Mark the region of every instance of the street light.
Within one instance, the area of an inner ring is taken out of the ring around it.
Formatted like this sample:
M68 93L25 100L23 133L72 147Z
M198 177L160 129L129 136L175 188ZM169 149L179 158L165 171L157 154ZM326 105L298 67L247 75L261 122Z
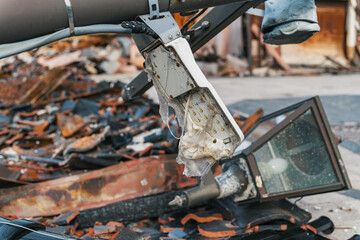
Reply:
M247 134L245 138L245 144L249 145L238 157L246 160L253 179L254 185L258 193L257 198L261 200L267 200L301 196L339 190L347 189L351 187L349 179L322 106L319 97L314 97L262 118L252 131Z
M247 133L244 140L235 152L233 158L223 159L219 162L222 166L223 173L215 178L211 176L205 180L203 185L186 190L181 196L177 196L170 204L184 206L192 206L213 198L221 198L230 197L238 203L258 202L295 197L300 197L308 195L350 189L351 185L333 135L321 103L319 97L314 97L263 117L251 131Z

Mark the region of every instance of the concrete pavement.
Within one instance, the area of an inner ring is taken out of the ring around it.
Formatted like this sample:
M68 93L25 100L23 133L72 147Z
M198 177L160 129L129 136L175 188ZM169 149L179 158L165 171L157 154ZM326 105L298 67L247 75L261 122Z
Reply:
M215 78L209 79L222 98L225 104L232 104L239 101L247 99L268 99L279 98L302 97L318 95L322 96L345 95L360 95L360 75L356 74L351 75L329 75L298 77L264 77L260 78L256 77L238 78Z

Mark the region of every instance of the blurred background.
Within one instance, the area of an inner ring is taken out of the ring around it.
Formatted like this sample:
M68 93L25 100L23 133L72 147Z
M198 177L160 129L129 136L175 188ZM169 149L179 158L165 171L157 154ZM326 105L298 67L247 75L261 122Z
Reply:
M340 149L349 173L354 189L344 192L304 198L298 205L313 212L314 216L327 215L335 222L337 229L333 235L334 239L343 239L344 233L350 237L359 230L360 226L358 205L360 200L359 162L360 146L360 45L359 24L360 10L357 1L316 0L318 19L321 30L308 40L300 44L279 46L266 44L262 40L261 26L262 18L248 15L239 18L222 32L195 53L197 62L232 113L237 116L248 117L261 107L267 114L314 95L320 95L333 131L340 140ZM141 72L144 66L144 60L130 36L114 34L94 35L69 38L37 49L0 60L0 149L2 153L24 154L41 157L57 156L57 149L62 149L55 142L68 143L60 138L51 138L56 129L46 129L56 122L54 113L68 111L87 117L94 113L102 117L116 116L121 121L128 117L116 113L126 114L133 117L143 117L147 120L157 118L148 116L157 114L157 108L146 100L141 100L146 109L128 106L122 110L118 110L124 106L120 92L109 92L115 86L122 87ZM147 145L132 149L130 158L150 155L164 154L169 145L156 149L152 146ZM87 128L82 122L80 132L73 132L76 139L99 132L96 128L103 123L99 120L96 124L86 119ZM80 99L94 96L101 93L103 97L95 104L84 102L79 108ZM175 13L175 19L181 27L191 16L185 17ZM153 88L145 94L157 104L158 99ZM135 129L122 127L117 133L112 126L113 135ZM48 117L45 122L27 122L24 120L43 120L45 111ZM26 108L30 106L37 109L35 114ZM30 175L21 179L32 182ZM44 148L50 141L54 148ZM45 180L57 178L59 176L48 176ZM23 150L23 148L37 150L32 152ZM165 128L157 121L157 127ZM169 153L177 153L174 147ZM59 116L57 120L59 127L61 122ZM28 141L40 142L32 145ZM61 106L54 103L65 103ZM25 126L32 128L26 131ZM63 173L67 176L74 173ZM84 115L81 110L88 111ZM38 137L40 132L44 138Z

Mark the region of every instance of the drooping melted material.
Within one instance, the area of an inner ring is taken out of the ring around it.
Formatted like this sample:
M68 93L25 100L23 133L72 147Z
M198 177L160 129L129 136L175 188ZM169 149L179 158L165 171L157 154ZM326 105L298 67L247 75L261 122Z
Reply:
M187 99L181 103L179 99L172 99L167 96L160 84L155 78L152 78L153 72L148 68L149 81L151 77L159 98L160 108L160 114L164 123L168 125L169 104L175 111L176 117L182 130L182 134L180 138L179 147L179 153L177 159L177 163L185 165L184 172L185 176L203 176L208 172L215 162L223 158L228 158L232 156L237 145L236 137L229 127L224 125L220 129L215 135L214 127L218 127L221 125L213 126L221 116L217 112L211 99L207 98L209 104L205 110L207 114L205 118L201 118L201 123L196 122L198 115L195 119L189 112L189 106L195 101L198 96L203 96L200 89L200 94L196 93L190 94L186 97ZM191 98L193 94L194 99Z
M213 119L216 113L212 110L209 110L210 114L204 127L200 126L195 123L186 109L185 114L185 127L183 136L181 137L179 145L179 153L176 161L180 164L185 164L184 174L188 176L204 176L215 162L223 158L231 157L234 151L234 145L229 143L225 144L223 139L217 138L209 134L213 128ZM190 101L191 96L189 98Z

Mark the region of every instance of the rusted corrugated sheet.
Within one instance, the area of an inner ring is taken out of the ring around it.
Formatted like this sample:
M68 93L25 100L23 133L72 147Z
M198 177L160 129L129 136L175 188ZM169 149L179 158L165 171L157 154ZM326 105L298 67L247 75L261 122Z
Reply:
M0 215L10 217L19 217L49 216L76 210L84 210L104 206L111 203L159 193L179 188L193 186L198 182L193 178L188 178L182 175L183 167L177 164L174 157L170 158L163 156L130 161L113 166L83 174L58 179L35 184L0 190Z

